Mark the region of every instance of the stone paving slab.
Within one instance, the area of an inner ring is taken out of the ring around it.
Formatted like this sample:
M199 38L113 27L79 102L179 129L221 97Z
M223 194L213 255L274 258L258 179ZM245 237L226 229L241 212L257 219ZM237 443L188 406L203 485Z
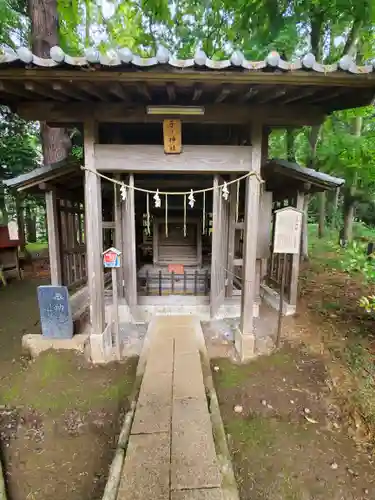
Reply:
M189 398L198 398L204 401L206 400L206 396L203 381L200 357L198 351L181 354L178 358L178 362L175 366L173 380L173 395L174 399Z
M136 435L130 437L118 493L117 500L169 500L170 493L169 486L170 437L169 433L156 433L158 434Z
M153 374L155 373L146 371L141 387L131 432L133 434L152 433L164 431L168 432L170 431L172 412L172 372Z
M174 342L173 338L161 338L152 340L149 347L149 354L146 365L145 376L146 376L151 372L155 374L162 373L172 373L173 369L174 359Z
M192 317L169 317L154 318L148 340L147 362L138 400L117 500L223 500L221 485L222 478L217 458L212 432L212 425L207 405L196 329L197 321Z
M210 488L208 489L196 489L190 490L172 491L171 496L171 500L223 500L223 496L221 488Z
M172 434L171 463L171 486L173 490L206 488L221 487L221 476L217 460L216 452L212 432L212 427L206 402L199 399L181 399L173 401Z

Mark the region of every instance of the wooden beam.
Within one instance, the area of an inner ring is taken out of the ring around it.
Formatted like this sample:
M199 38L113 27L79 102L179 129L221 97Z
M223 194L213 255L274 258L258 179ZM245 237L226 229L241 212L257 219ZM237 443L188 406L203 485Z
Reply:
M282 89L274 89L268 92L263 98L259 99L259 103L262 104L270 102L276 100L280 97L284 96L286 93L286 89L280 88Z
M87 100L86 96L76 88L72 88L72 87L66 84L63 84L59 82L55 82L51 84L54 91L62 94L68 97L72 97L75 99L83 101Z
M176 155L166 155L162 145L112 145L96 144L95 149L96 168L101 171L119 172L123 171L146 172L198 172L202 173L209 172L247 172L250 161L251 148L246 146L205 146L185 145L183 153Z
M4 81L0 81L0 92L21 97L28 99L32 98L32 93L19 87L18 85L11 84L8 82Z
M79 82L79 88L83 90L87 95L93 96L99 99L100 100L104 101L108 98L107 97L106 93L104 92L96 86L95 86L88 82Z
M288 92L285 97L280 104L283 105L289 104L293 102L297 102L297 101L314 94L317 92L317 89L308 87L303 89L297 87L295 91L296 92Z
M220 103L224 101L229 95L232 91L230 87L227 86L223 86L220 91L215 100L216 103Z
M128 99L128 97L124 90L124 89L120 83L119 83L116 82L109 85L108 89L111 94L117 97L122 101L127 101Z
M192 100L194 102L198 101L202 95L203 90L201 85L199 84L195 84L194 87L193 95Z
M102 229L115 229L116 227L116 222L114 221L102 221Z
M29 81L24 82L24 88L28 91L41 96L44 97L49 97L54 100L61 101L66 101L67 99L66 97L55 91L52 91L44 86L41 85L37 83Z
M248 91L240 97L240 102L246 102L252 99L259 93L259 89L258 88L250 87Z
M55 123L76 124L92 118L99 122L128 123L144 123L160 122L169 115L161 116L147 115L144 105L135 107L124 103L106 103L102 102L92 103L66 103L62 104L45 101L37 101L33 102L22 102L17 105L17 111L19 115L28 120L37 120ZM249 124L255 117L262 120L265 125L295 126L302 125L320 125L325 117L324 111L317 106L284 106L215 104L205 106L204 116L181 116L182 122L215 123L242 124Z
M256 176L250 176L246 178L246 183L244 233L244 244L242 278L241 312L240 329L240 335L236 340L236 347L242 360L247 359L254 355L255 342L254 331L254 312L253 308L256 295L256 272L257 238L253 236L258 234L258 225L260 190L260 183ZM252 124L251 135L251 162L250 169L260 175L261 161L262 127L261 122L257 122Z
M85 167L92 171L85 170L85 210L86 230L85 237L87 252L87 277L90 299L90 317L92 333L101 334L104 330L105 323L104 308L104 280L102 264L103 239L102 230L102 209L101 180L95 173L95 165L94 142L96 131L96 123L92 120L84 123L84 149Z
M175 87L173 83L167 83L166 88L168 96L169 102L175 102L176 100L176 92Z
M324 91L324 92L321 96L317 96L316 98L311 99L311 101L310 101L312 104L321 103L325 101L329 100L333 98L339 97L341 96L342 98L344 93L345 95L345 91L341 90L343 89L339 89L334 92L328 92Z
M62 284L62 267L60 249L60 234L58 220L58 213L56 193L52 190L50 190L45 193L47 222L48 240L48 245L50 268L51 285L57 286Z
M136 88L139 94L146 98L149 101L153 100L152 99L148 88L146 84L142 82L137 82L136 84Z
M43 177L43 182L48 182L59 179L60 178L65 176L70 173L77 173L77 166L72 165L72 166L61 171L55 170L56 171L51 171L51 173L46 173ZM29 179L31 180L18 188L16 189L19 191L23 191L29 189L30 187L37 186L41 183L41 179Z
M242 84L246 85L257 84L277 86L294 85L324 86L322 87L337 86L352 88L373 88L375 80L375 73L353 75L345 72L337 72L325 73L306 71L293 71L280 73L257 71L234 72L230 71L175 71L173 75L173 81L186 83L205 82L211 84ZM100 82L107 84L114 82L122 82L127 83L140 81L140 72L116 71L77 71L77 69L65 70L50 68L41 69L10 68L0 69L0 80L17 80L21 82L27 80L38 81L42 83L50 80L69 81L73 80L78 81ZM143 71L141 81L159 84L168 82L172 80L170 71Z
M262 134L262 165L263 165L267 162L268 158L269 150L269 138L271 131L272 130L268 127L263 127Z

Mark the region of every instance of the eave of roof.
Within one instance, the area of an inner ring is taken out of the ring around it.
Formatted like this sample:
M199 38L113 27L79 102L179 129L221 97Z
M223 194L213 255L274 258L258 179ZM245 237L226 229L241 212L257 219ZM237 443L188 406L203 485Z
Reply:
M308 117L310 110L323 116L337 110L365 106L372 102L375 92L375 72L373 64L358 66L350 56L344 56L336 64L326 65L318 63L312 53L294 61L284 61L277 52L272 52L262 61L248 61L241 52L236 51L226 60L213 60L200 50L190 59L175 59L165 48L160 47L154 57L142 58L125 48L109 51L103 54L93 49L86 50L84 56L74 57L67 54L59 47L51 47L49 58L41 58L32 53L28 48L22 47L17 50L0 49L0 104L7 105L27 119L46 121L52 123L69 123L82 122L83 114L78 105L93 105L93 111L108 103L113 107L106 113L112 115L114 106L127 105L120 115L128 114L129 107L143 109L148 105L213 105L217 111L222 104L249 108L247 112L256 116L260 108L269 114L265 107L269 105L280 113L284 110L299 109L298 125L314 125ZM289 125L296 124L283 113L282 124ZM56 105L53 113L46 111L45 106ZM273 117L268 116L270 124L274 124ZM66 106L73 105L74 110Z
M269 159L263 167L265 173L270 167L273 172L278 172L283 175L293 178L302 182L310 183L314 186L329 189L335 189L345 185L345 179L340 178L302 166L296 163L280 159Z
M3 181L4 185L10 188L19 189L23 189L33 185L37 182L43 182L52 178L56 178L67 173L72 170L72 171L76 170L80 167L75 161L70 158L66 159L50 165L44 165L31 171L10 179Z
M180 59L173 57L168 50L163 47L159 47L155 56L145 58L137 55L127 48L122 48L101 53L95 49L91 48L87 49L84 56L73 57L65 53L61 47L56 46L51 48L49 58L42 58L35 55L28 48L24 47L14 50L8 48L0 50L0 66L52 68L91 68L107 70L112 69L124 70L132 68L137 69L151 69L157 66L163 66L167 65L173 68L184 69L190 68L199 70L206 69L210 70L265 71L272 69L287 72L302 70L310 70L314 72L326 74L337 72L345 72L360 75L368 74L375 71L375 64L369 64L358 66L352 57L345 55L336 63L327 65L317 62L314 55L310 53L293 61L284 61L278 52L271 52L264 60L254 61L247 60L240 51L234 51L228 60L212 60L201 50L197 50L193 58Z

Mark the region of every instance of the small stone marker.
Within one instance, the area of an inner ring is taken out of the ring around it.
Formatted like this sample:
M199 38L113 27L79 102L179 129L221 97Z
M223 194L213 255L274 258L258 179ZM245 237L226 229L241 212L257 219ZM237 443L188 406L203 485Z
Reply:
M37 291L38 295L38 301L40 313L40 318L42 334L45 338L70 339L73 337L73 323L68 290L66 286L56 286L48 285L46 286L39 286Z

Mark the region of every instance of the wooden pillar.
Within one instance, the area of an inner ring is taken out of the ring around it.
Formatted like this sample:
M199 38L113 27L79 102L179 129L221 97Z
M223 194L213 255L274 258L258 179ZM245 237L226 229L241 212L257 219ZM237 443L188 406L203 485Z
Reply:
M301 249L299 254L292 254L292 267L291 272L290 291L290 295L289 299L290 305L297 306L298 285L299 271L301 257L302 247L302 240L301 242ZM302 191L297 193L296 208L302 212L304 209L305 194ZM303 216L304 217L307 215L303 214ZM302 222L302 228L304 225ZM303 236L301 233L301 239Z
M87 277L90 299L90 317L92 333L99 334L103 332L105 324L104 305L104 281L102 261L103 244L102 225L102 205L101 182L100 177L95 174L95 156L94 151L95 127L96 125L94 121L88 121L84 123L84 149L85 167L90 170L85 170L85 212L86 232L85 236L87 256Z
M121 205L122 201L119 190L119 186L116 184L114 184L114 211L115 233L115 247L123 253L123 243L122 220L122 212ZM117 275L118 288L120 297L124 297L124 277L123 266L118 270ZM115 180L120 180L120 175L115 175ZM124 256L122 254L121 260L122 264Z
M262 132L262 152L261 150L262 165L267 162L268 158L269 150L269 138L271 131L272 130L268 127L263 127Z
M134 186L134 175L130 173L129 178L129 186L128 201L129 233L125 236L128 240L129 244L128 250L129 254L129 277L130 283L129 306L131 307L137 304L137 273L136 250L136 241L135 218L135 193L133 188Z
M62 285L62 271L60 247L60 234L58 222L58 215L57 211L58 209L56 195L55 191L51 190L45 192L46 208L47 220L48 242L50 268L51 284L54 285Z
M226 297L232 297L233 293L233 276L234 268L235 246L235 233L236 213L237 191L237 183L230 184L230 194L229 198L230 202L229 214L228 235L228 256L227 260L228 270L226 293ZM231 176L231 180L234 180L235 176Z
M246 192L244 214L244 244L242 276L243 280L242 286L240 331L235 340L236 348L239 353L241 360L250 359L254 354L255 342L253 321L254 319L254 302L256 295L256 267L257 245L258 223L260 192L260 183L257 177L254 175L246 178ZM261 162L262 156L261 152L262 146L262 124L253 122L251 130L251 170L260 175Z

